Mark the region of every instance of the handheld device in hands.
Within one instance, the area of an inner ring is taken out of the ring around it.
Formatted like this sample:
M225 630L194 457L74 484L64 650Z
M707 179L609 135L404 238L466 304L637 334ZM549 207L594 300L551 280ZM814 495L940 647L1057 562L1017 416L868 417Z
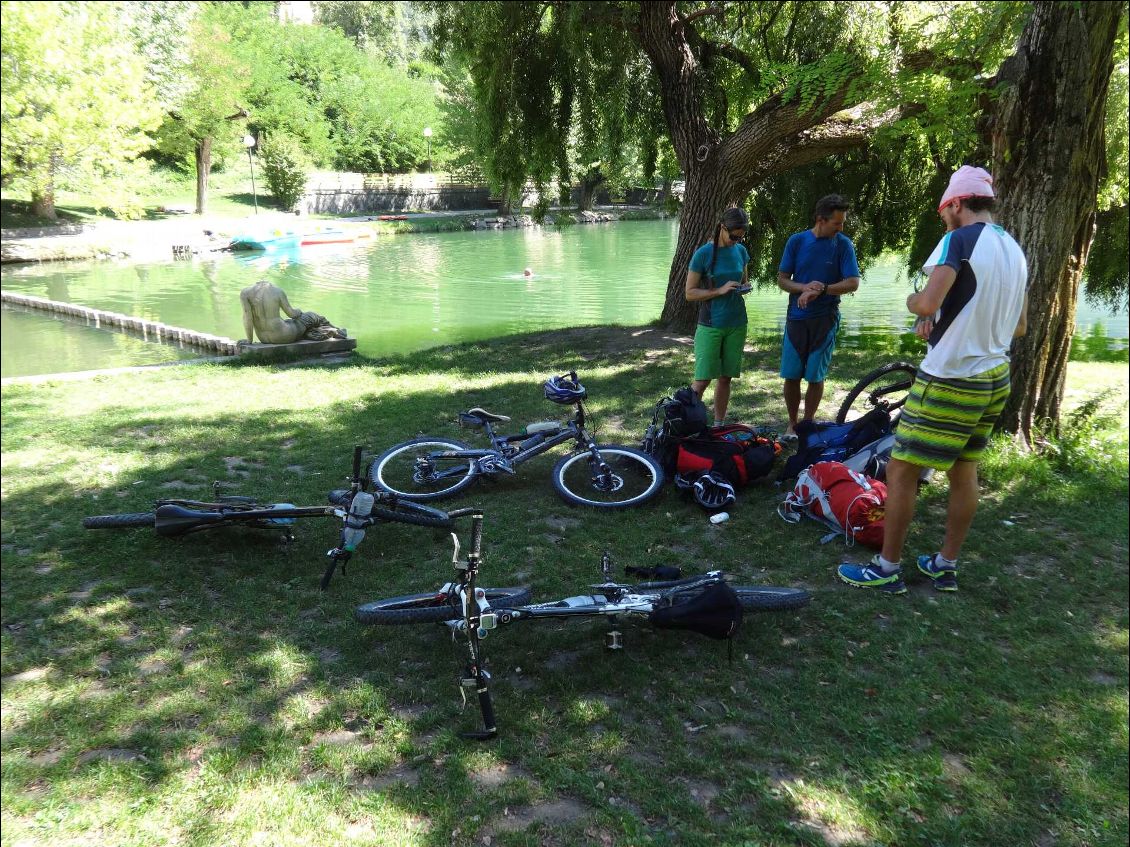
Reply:
M733 291L735 293L744 295L752 291L753 286L749 284L737 286Z

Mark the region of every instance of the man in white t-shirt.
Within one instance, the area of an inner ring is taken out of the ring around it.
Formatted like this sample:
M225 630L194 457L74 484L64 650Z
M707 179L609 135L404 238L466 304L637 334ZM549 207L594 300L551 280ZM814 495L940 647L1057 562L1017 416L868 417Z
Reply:
M852 586L905 594L900 561L908 529L914 512L919 474L924 466L948 472L950 491L944 540L938 553L917 556L917 568L940 591L957 591L957 561L978 505L977 464L1010 392L1009 351L1012 339L1026 333L1027 263L1018 243L993 221L994 195L991 176L983 169L964 165L952 177L938 209L948 231L922 268L930 275L924 289L907 297L907 309L920 317L918 332L928 338L928 349L896 429L896 442L887 470L887 494L883 550L866 565L845 563L837 568L840 579Z

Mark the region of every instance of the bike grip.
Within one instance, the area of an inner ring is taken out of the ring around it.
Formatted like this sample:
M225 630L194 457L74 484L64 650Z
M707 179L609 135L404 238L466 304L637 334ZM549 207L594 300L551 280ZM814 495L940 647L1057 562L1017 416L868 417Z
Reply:
M352 473L352 480L357 483L360 479L361 463L362 459L363 445L355 445L353 454Z
M491 696L489 689L485 683L481 683L481 687L478 691L480 708L483 720L483 738L489 738L494 736L497 732Z
M471 553L477 556L481 553L481 545L483 529L483 516L477 513L472 519L471 542Z
M330 563L326 569L321 580L320 586L323 591L327 590L337 566L337 557L331 557Z

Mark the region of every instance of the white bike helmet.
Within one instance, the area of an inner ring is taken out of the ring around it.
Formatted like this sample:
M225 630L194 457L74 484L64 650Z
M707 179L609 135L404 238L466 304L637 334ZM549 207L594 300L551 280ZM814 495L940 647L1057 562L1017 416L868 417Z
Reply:
M695 501L705 509L712 511L723 509L736 501L736 495L733 485L718 473L709 472L701 475L693 484L693 494Z
M580 382L575 372L571 372L568 374L550 377L544 384L545 397L550 401L561 404L572 404L582 401L588 396L584 387Z

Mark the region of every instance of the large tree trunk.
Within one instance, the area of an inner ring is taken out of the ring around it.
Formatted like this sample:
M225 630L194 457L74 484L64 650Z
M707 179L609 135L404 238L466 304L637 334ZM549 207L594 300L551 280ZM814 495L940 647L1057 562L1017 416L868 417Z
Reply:
M579 199L577 207L578 212L588 211L592 210L597 189L604 183L605 179L602 173L598 173L588 175L581 179L579 187Z
M212 140L209 136L198 141L195 148L196 180L196 213L201 215L205 213L207 200L209 174L210 174Z
M32 208L32 215L54 221L58 219L55 204L55 177L56 159L52 156L47 167L46 179L42 187L32 190L31 198Z
M1000 199L999 222L1016 237L1026 254L1029 272L1027 335L1013 344L1012 393L1000 424L1005 430L1019 433L1031 444L1034 430L1044 422L1058 426L1080 282L1094 232L1097 190L1105 165L1104 115L1113 64L1112 57L1122 3L1114 2L1066 3L1037 1L1014 55L1003 65L998 78L1005 86L990 125L995 189Z
M31 197L32 213L35 217L47 219L52 221L57 220L57 213L55 207L55 200L53 187L49 187L41 193L37 192L33 192Z

